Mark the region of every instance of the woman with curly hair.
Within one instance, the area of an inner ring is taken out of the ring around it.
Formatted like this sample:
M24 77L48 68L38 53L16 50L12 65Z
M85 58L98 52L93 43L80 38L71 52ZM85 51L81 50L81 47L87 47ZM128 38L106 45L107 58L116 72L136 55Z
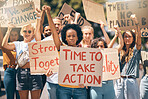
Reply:
M90 90L90 99L114 99L115 97L115 93L114 89L113 80L110 80L106 81L102 81L102 87L96 87L92 86ZM114 27L116 31L115 34L114 38L113 38L109 44L107 45L106 41L105 41L101 38L97 38L92 41L91 48L100 48L98 49L107 48L112 48L113 44L114 44L117 37L118 37L119 43L119 45L115 47L118 49L118 53L120 52L123 46L123 39L120 31L119 28L115 27Z
M76 86L66 85L62 85L60 84L57 89L57 99L72 99L70 98L77 99L85 99L87 98L87 94L86 87L82 86ZM83 36L81 29L78 25L74 24L66 24L68 25L64 26L61 32L62 40L67 46L77 47L77 45L81 42L82 38L82 34ZM60 40L54 24L52 19L50 13L51 8L50 7L45 5L44 7L47 14L48 22L51 27L51 30L53 34L53 39L56 47L59 52L60 50L60 46L64 44L60 41ZM51 72L52 74L52 71Z

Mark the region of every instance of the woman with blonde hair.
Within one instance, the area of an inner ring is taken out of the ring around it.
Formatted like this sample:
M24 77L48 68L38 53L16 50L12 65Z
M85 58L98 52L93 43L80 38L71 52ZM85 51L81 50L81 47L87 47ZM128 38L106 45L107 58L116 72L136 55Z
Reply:
M41 76L37 75L31 75L30 72L30 68L29 57L24 60L28 61L22 66L23 67L19 66L16 73L16 81L17 85L16 89L19 91L20 99L28 99L29 91L31 92L31 98L34 99L39 99L40 97L40 93L42 86L42 81ZM8 43L8 37L9 39L11 29L7 31L7 32L3 40L2 45L5 48L9 50L16 50L16 57L20 56L21 54L22 53L26 51L28 53L29 53L28 50L28 44L29 42L33 42L34 34L34 28L30 23L29 25L23 26L20 33L22 35L24 39L23 41L17 41L10 43Z

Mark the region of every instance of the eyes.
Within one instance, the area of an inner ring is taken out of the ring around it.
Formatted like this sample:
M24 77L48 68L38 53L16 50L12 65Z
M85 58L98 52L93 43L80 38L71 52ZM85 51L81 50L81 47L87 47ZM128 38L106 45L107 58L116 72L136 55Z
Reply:
M30 30L27 31L27 30L22 31L25 33L29 32L27 33L31 34L33 32Z
M67 37L76 37L76 35L67 35Z
M132 36L124 36L124 38L132 38Z
M52 30L48 29L44 31L46 31L47 32Z
M105 47L103 45L99 45L95 48L100 48L98 47L102 48Z

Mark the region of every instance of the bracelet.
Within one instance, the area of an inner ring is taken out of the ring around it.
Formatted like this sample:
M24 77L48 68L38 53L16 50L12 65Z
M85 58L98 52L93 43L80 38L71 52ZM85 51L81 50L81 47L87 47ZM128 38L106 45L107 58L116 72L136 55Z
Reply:
M41 17L36 17L36 19L41 19Z

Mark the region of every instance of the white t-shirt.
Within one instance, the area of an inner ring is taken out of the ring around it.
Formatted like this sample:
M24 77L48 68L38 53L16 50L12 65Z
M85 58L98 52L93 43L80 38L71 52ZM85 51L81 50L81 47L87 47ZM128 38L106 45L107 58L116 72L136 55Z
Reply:
M13 43L15 44L16 56L16 60L18 56L24 51L28 51L29 53L28 47L28 43L26 43L23 41L14 41ZM30 42L35 42L35 39L34 39ZM28 61L29 63L29 60Z
M51 75L52 76L47 77L47 81L51 83L58 84L58 73L55 73ZM41 41L53 40L53 37L51 36L49 36L45 38Z

